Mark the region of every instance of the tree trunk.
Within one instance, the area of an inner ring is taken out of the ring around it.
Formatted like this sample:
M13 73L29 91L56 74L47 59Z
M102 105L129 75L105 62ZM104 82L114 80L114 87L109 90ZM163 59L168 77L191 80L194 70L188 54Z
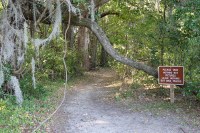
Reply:
M67 44L69 49L73 49L74 47L75 34L74 33L74 26L70 26L67 32L66 37L66 38L68 42L68 44ZM63 28L63 34L65 37L65 32L67 27L67 23L64 23L62 24Z
M108 56L105 50L104 51L104 47L102 47L101 50L100 62L100 66L103 67L107 67L108 65Z
M91 59L90 62L91 60L90 65L90 69L95 70L97 65L97 40L95 36L93 35L91 38L91 43L90 47L91 51L90 50Z
M89 53L88 49L89 47L89 33L87 28L85 27L81 27L79 28L78 39L78 51L80 51L80 54L82 58L82 65L84 70L89 70L90 68Z

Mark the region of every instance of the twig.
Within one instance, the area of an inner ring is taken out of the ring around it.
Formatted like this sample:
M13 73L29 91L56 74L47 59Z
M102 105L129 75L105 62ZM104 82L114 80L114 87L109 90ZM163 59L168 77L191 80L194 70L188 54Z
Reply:
M184 131L182 127L178 128L184 133L188 133Z

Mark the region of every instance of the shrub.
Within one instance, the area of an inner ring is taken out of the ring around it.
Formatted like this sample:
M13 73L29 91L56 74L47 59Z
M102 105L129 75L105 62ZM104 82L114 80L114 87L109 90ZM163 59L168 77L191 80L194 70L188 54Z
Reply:
M200 83L198 82L191 82L187 83L186 87L184 89L185 94L188 95L195 95L197 99L199 99L200 101Z
M32 79L31 75L29 75L25 76L21 81L20 79L20 86L22 90L24 98L28 98L29 99L33 97L34 98L39 99L46 96L48 91L47 90L44 86L37 82L36 84L36 88L34 90L32 83Z

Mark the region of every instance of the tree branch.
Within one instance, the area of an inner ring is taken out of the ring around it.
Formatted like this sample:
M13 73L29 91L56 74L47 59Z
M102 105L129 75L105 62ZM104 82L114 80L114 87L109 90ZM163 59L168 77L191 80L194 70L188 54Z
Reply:
M115 15L119 16L121 14L119 12L109 11L102 13L100 17L102 18L108 15Z
M71 24L77 26L83 26L89 28L94 34L98 39L101 44L109 55L111 56L116 60L126 65L128 65L136 69L143 71L148 74L156 78L158 78L158 74L157 69L147 65L141 62L138 62L134 60L130 59L120 55L112 46L108 38L100 26L95 22L87 18L80 18L77 13L76 15L74 12L71 12ZM25 9L24 14L25 17L29 20L33 20L33 15L29 10ZM68 10L61 10L64 12L61 14L65 14L65 16L63 16L62 21L63 23L67 23L68 21ZM95 1L97 5L95 6L100 6L108 2L110 0L104 0L98 1L100 0L95 0ZM108 11L104 13L100 16L104 17L104 16L112 14L113 15L118 15L118 13ZM46 24L50 24L52 23L50 19L42 19L41 22ZM183 87L185 87L181 85L176 85L182 88ZM39 18L39 16L36 16L36 18ZM44 15L47 16L48 14Z
M104 32L101 28L102 27L99 27L97 23L92 21L89 19L84 18L80 19L77 18L72 20L73 24L77 26L84 26L88 28L95 34L99 41L102 45L108 54L114 58L116 60L122 63L130 66L139 70L141 70L154 77L157 78L158 76L157 70L155 68L145 65L144 63L138 62L135 61L120 55L116 51L112 46L108 38Z
M99 27L97 23L90 20L91 19L84 18L80 18L75 14L71 12L71 21L73 25L79 26L83 26L88 28L93 32L108 54L114 58L116 60L122 63L130 66L139 70L141 70L147 73L148 74L153 76L157 78L158 76L157 70L152 67L149 66L144 64L145 63L137 62L128 58L124 57L120 55L116 51L112 46L108 38L104 32L101 28L102 27ZM99 6L101 4L104 4L110 0L102 0L98 2ZM68 18L67 16L63 16L63 22L65 22L66 24ZM47 20L46 19L44 23L51 23L51 22ZM31 14L27 14L29 19L33 17L29 16ZM108 12L103 15L109 14L109 12ZM68 13L64 13L62 14L66 14ZM98 0L94 1L97 2L97 1Z

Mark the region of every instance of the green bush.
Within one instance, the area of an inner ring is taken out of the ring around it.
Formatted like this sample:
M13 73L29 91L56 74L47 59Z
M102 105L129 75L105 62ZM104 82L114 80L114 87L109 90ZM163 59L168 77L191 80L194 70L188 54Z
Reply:
M71 76L78 75L82 75L83 73L83 69L81 67L81 63L79 63L79 61L81 58L80 54L78 53L76 52L78 51L72 50L68 51L68 52L66 60L68 71L69 75Z
M36 87L34 90L33 86L32 77L29 75L25 76L21 81L20 79L20 86L22 90L24 98L31 99L29 98L34 98L39 99L46 96L48 92L47 88L46 90L44 86L37 82L36 83Z
M132 97L134 93L133 90L132 90L128 89L130 90L125 90L122 94L123 99L124 98L127 98Z
M40 79L50 79L54 80L58 78L60 78L64 79L65 77L65 70L63 60L63 56L64 56L63 52L62 45L55 45L51 44L47 46L44 51L41 52L40 59L39 63L35 63L40 65L39 66L37 69L37 77ZM65 61L66 61L68 72L68 76L70 77L78 74L82 74L81 63L79 63L79 61L81 58L79 54L76 50L68 50L67 53Z
M186 87L184 89L185 94L188 95L195 95L197 99L199 99L200 101L200 83L198 82L191 82L187 83Z
M131 89L136 90L144 86L140 85L142 84L136 83L132 83L131 85Z

